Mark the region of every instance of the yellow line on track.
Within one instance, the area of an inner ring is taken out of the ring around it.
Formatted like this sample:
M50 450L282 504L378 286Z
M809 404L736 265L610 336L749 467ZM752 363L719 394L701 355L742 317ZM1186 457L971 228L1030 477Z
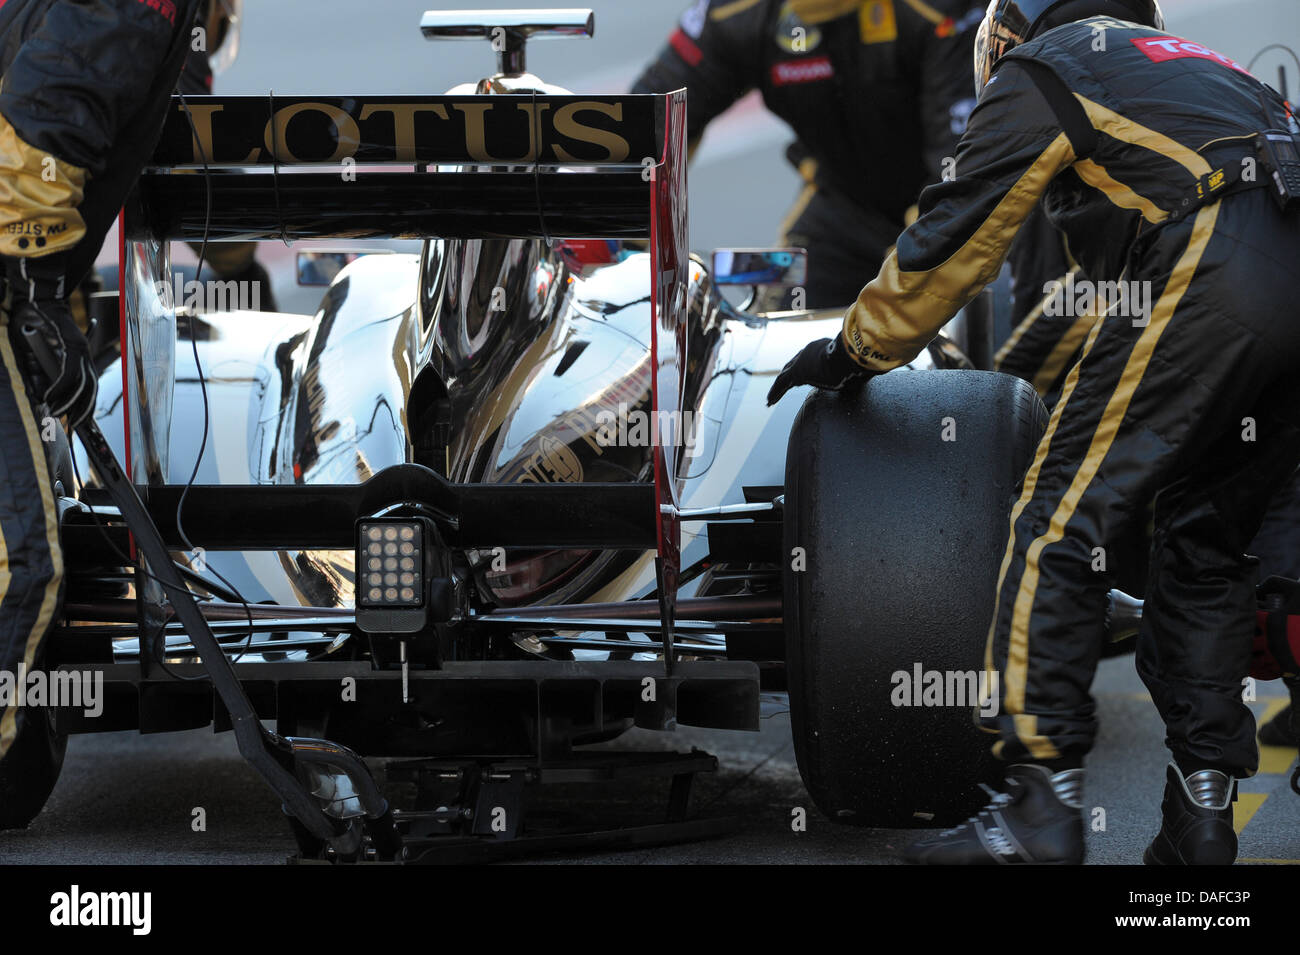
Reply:
M1278 746L1259 744L1260 757L1258 774L1286 774L1297 757L1297 751L1295 747L1287 746Z
M1242 864L1277 865L1300 865L1300 859L1283 859L1261 858L1238 858L1237 863Z
M1239 792L1236 805L1234 809L1234 829L1239 836L1268 797L1268 793L1243 793Z

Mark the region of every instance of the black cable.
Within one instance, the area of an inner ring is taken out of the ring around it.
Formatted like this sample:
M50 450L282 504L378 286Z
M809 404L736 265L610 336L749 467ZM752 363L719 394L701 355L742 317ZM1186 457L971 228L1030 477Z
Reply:
M273 173L273 188L277 218L280 225L280 239L288 247L289 242L282 210L278 179L278 159L279 143L275 121L275 113L273 97L273 89L268 89L268 99L269 121L272 140L271 145ZM210 211L210 191L209 193L209 213ZM205 159L205 173L207 168ZM191 117L191 127L193 122Z
M195 477L206 446L209 412L208 398L201 367L198 363L197 340L191 327L191 340L204 401L204 435L191 477L178 503L176 519L182 541L192 554L195 549L184 533L181 523L181 513L186 495ZM207 160L187 103L182 92L177 90L203 161L207 188L207 207L203 240L199 255L199 273L202 268L207 243L211 209L211 183ZM245 609L249 624L249 631L241 657L251 642L254 623L248 603L233 585L214 569L212 573L238 597ZM183 676L170 669L163 659L165 655L165 634L164 647L155 660L161 668L176 680L191 682L211 679L207 674L190 677ZM91 508L92 522L118 557L128 566L133 561L117 548ZM166 588L166 583L145 568L142 563L136 567L139 573ZM159 628L150 636L149 644L163 632L167 622L165 617ZM79 485L83 483L73 455L72 460L74 475ZM140 654L145 652L145 637L142 631L138 637ZM125 342L122 342L122 361L126 361ZM119 295L125 294L125 289L119 289ZM192 595L198 604L199 595Z
M217 584L207 579L187 565L174 560L173 563L182 575L208 591L208 598L195 593L195 598L202 601L212 599L212 596L217 596L228 602L239 602L239 597ZM88 509L90 520L104 541L106 546L122 565L129 565L133 564L133 559L119 548L108 533L106 525L102 524L93 508ZM75 455L70 455L74 478L78 486L85 486L85 482L80 474ZM164 581L159 577L142 568L137 568L142 575L162 585ZM72 432L65 431L70 440L76 435Z
M132 559L118 548L92 508L90 512L91 522L100 534L108 548L124 565L131 565ZM186 576L213 592L221 589L187 566L174 561L179 571ZM192 677L181 676L170 669L164 661L155 657L156 662L175 679L185 681L201 681L209 678L203 675ZM74 477L78 486L84 486L74 454L70 456ZM138 572L163 586L163 580L143 567L137 567ZM160 635L169 623L174 622L174 618L163 620L153 632L151 640ZM315 656L309 656L305 662L313 662L329 655L331 647L327 647ZM242 601L242 596L236 591L229 591L235 596L229 597L219 594L228 602ZM143 652L144 643L141 634L138 638L140 642L140 652ZM205 598L195 593L195 601L204 602ZM247 602L243 600L246 614L251 614ZM247 652L247 639L245 649L240 653ZM336 631L335 636L342 631Z
M108 547L124 565L132 565L132 559L118 548L92 508L90 512L92 523L103 538ZM186 681L197 681L207 679L207 676L185 677L170 670L163 660L155 658L159 665L175 679ZM145 577L165 587L165 581L141 566L137 566L136 570ZM85 486L76 462L76 455L71 455L73 473L78 485ZM150 641L159 634L170 620L164 619L158 629L154 630ZM140 649L142 653L144 645L143 632L136 637L140 642ZM202 601L198 594L194 595L195 601Z
M197 550L183 528L183 510L188 494L195 481L206 449L210 427L210 402L197 345L197 336L194 324L196 316L190 316L190 341L203 403L203 430L199 449L191 472L177 504L176 519L178 535L186 550L192 555ZM198 256L196 280L202 275L209 235L212 206L212 183L209 162L184 94L178 89L178 94L203 164L206 192L204 229ZM232 593L238 597L245 610L249 628L243 647L231 662L238 662L249 649L254 633L254 623L249 604L237 587L214 568L210 568L213 575ZM165 654L165 632L163 633L163 646L155 662L176 679L193 680L211 679L208 675L193 677L183 677L171 670L162 659Z
M548 250L552 248L552 240L549 234L545 221L542 203L540 177L540 162L542 154L542 130L540 118L536 103L537 92L535 88L531 89L532 102L532 117L534 124L536 154L534 158L533 167L536 203L543 240Z
M183 509L189 492L195 481L206 449L210 428L210 402L191 315L190 338L193 358L203 400L204 424L200 445L194 466L178 501L176 515L178 535L186 549L192 554L197 550L183 528ZM184 94L178 89L179 97L202 161L205 179L205 221L195 276L201 276L209 239L212 204L212 185L210 165ZM236 586L213 567L212 573L244 608L249 627L243 646L231 662L238 662L249 651L255 631L250 605ZM164 644L155 660L162 669L175 679L183 681L211 680L208 674L189 677L176 673L165 663L165 626L171 621L164 619L150 638L150 643L160 635L164 637ZM91 520L111 550L126 565L133 563L114 543L92 508ZM278 160L274 154L277 144L273 128L273 172L277 212L281 225L281 239L287 242L278 188ZM164 581L141 565L136 568L146 578L164 586ZM73 472L79 485L83 483L73 455ZM272 90L269 95L272 123L274 118ZM145 641L141 633L140 653L144 653ZM195 601L200 602L199 595L193 594ZM203 577L195 573L200 582ZM124 348L122 360L126 361Z

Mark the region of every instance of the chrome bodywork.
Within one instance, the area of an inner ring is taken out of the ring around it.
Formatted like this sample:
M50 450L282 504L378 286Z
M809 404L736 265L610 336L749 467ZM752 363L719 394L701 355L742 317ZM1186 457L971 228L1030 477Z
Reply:
M227 311L181 318L166 481L184 485L198 455L204 407L194 355L197 350L208 392L210 432L197 483L361 483L389 465L419 461L462 483L647 480L651 448L609 442L608 420L649 408L650 265L644 253L576 274L558 253L529 240L427 242L421 254L363 255L336 275L315 316ZM684 407L694 423L677 481L684 510L744 504L743 488L783 484L786 440L804 391L798 388L769 409L765 397L772 378L803 343L838 332L842 314L836 310L751 314L736 311L722 298L702 263L694 261L690 281L687 390ZM251 601L336 608L352 604L352 552L282 551L207 556ZM575 572L531 604L631 600L654 590L653 555L605 552L585 558ZM106 434L120 436L121 372L115 365L102 375L98 412ZM709 552L703 523L683 527L683 568L697 568ZM943 367L959 361L951 343L940 340L909 368ZM712 575L688 573L681 596L706 595Z
M635 253L616 263L582 266L558 243L506 238L425 241L419 254L364 255L334 275L314 316L231 311L178 316L174 396L137 356L131 356L132 399L173 410L148 441L133 440L132 450L148 447L148 460L134 468L143 483L260 484L357 484L393 465L418 462L459 483L652 481L652 449L630 422L650 409L651 256ZM738 310L722 297L702 259L692 259L688 288L686 376L682 408L685 444L676 479L684 511L745 504L744 488L782 486L787 437L805 391L796 388L771 409L764 398L774 374L808 341L840 333L839 310L758 314ZM482 602L503 606L643 599L656 589L653 553L598 551L508 555L509 569L493 577L488 553L463 554ZM326 608L352 606L352 551L279 551L205 556L249 601ZM702 570L709 552L704 522L687 522L682 528L682 597L713 595L718 567ZM496 75L451 90L477 93L564 92L523 71L522 45ZM122 374L113 366L102 377L97 413L106 435L121 436ZM939 341L911 367L957 366L965 360L950 342ZM197 357L206 386L208 445L197 467L205 408ZM559 570L536 586L519 585L542 574L548 558ZM287 632L278 639L305 639L309 634Z

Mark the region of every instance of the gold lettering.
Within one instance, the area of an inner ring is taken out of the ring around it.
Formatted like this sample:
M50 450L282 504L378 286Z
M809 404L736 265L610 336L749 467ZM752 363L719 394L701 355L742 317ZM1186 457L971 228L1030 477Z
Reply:
M417 158L415 138L415 117L418 112L431 112L444 120L449 118L445 107L439 104L367 104L360 113L360 120L365 121L376 112L387 112L393 115L394 128L395 156L396 161L415 162Z
M554 127L557 133L567 138L604 147L608 152L602 161L621 162L629 156L630 146L625 138L614 132L580 124L575 117L578 112L586 110L598 112L611 117L622 123L622 104L609 104L592 101L583 101L566 105L555 113ZM576 158L556 144L553 152L562 161L575 161Z
M267 150L281 162L301 163L306 162L335 163L355 153L360 143L360 133L356 121L345 111L325 103L303 102L290 105L276 111L264 129L264 140ZM328 157L305 160L294 155L287 145L286 133L290 120L299 113L305 111L314 111L323 113L331 119L336 129L338 145L334 153ZM272 134L272 124L274 124L274 140Z
M494 105L487 103L455 104L456 110L465 114L467 155L475 162L494 163L536 162L537 154L537 138L538 116L533 110L533 104L516 104L518 109L528 114L529 120L529 149L523 156L510 158L491 156L486 147L485 113ZM535 104L538 111L549 110L550 104Z
M193 105L189 107L194 126L194 135L192 139L193 151L193 162L199 164L216 162L212 125L212 116L225 108L221 105ZM258 147L253 147L252 151L237 164L248 164L255 163L261 151ZM177 106L179 111L184 112L184 106Z

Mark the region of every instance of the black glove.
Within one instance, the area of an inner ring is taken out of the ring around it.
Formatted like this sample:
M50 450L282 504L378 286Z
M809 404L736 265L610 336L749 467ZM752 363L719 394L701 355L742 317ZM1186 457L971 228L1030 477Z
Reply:
M19 304L12 319L20 332L34 327L45 342L56 369L49 369L34 355L28 365L29 384L55 417L68 416L70 427L75 428L94 412L97 390L97 374L92 360L88 342L75 323L65 302L57 301L38 304L24 301ZM30 352L32 343L26 343Z
M767 395L767 405L774 405L790 388L801 385L812 385L818 388L838 391L850 384L865 381L877 374L862 367L851 358L844 347L841 336L812 341L785 365L774 381Z
M13 339L22 346L27 380L33 392L57 418L67 414L73 429L93 413L97 391L97 373L92 360L89 344L77 325L67 305L62 254L34 259L8 259L5 263L13 307L10 320L14 331ZM38 356L24 331L35 330L45 345Z

